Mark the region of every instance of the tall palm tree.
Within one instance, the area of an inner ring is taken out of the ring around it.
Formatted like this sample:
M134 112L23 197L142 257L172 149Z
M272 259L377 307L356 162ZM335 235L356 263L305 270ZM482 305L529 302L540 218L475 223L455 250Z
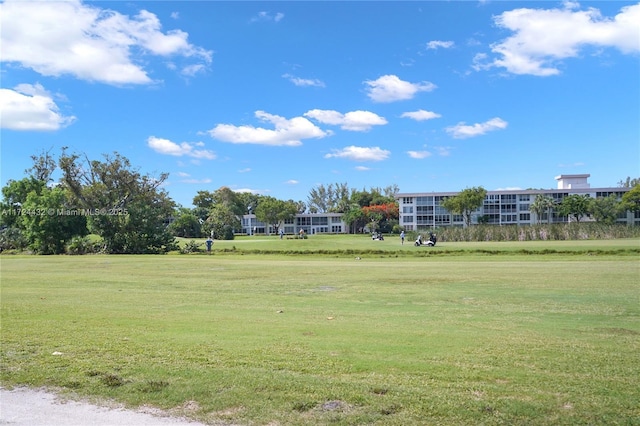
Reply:
M552 197L542 194L538 194L530 206L530 210L536 214L537 222L540 223L543 214L547 212L548 223L551 223L551 212L555 206L555 202Z

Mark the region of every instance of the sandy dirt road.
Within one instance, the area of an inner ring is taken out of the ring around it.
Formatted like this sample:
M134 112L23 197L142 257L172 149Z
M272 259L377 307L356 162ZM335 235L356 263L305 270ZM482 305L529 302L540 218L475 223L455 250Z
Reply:
M15 426L154 426L204 426L204 423L191 422L183 418L170 417L157 410L149 410L150 412L135 411L118 408L97 406L86 402L70 401L60 398L53 393L42 390L36 390L25 388L15 388L11 390L0 388L0 425Z

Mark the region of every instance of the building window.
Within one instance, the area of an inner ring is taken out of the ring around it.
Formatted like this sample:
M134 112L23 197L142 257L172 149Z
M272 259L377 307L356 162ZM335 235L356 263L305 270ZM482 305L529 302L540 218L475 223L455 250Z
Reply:
M418 215L417 218L416 223L419 225L432 225L434 220L434 216L432 215Z
M403 206L403 214L412 213L413 213L413 206Z
M449 224L451 219L449 214L437 214L439 215L435 215L435 223L438 224Z
M413 216L405 216L401 217L403 218L403 223L412 222L413 222Z
M309 217L297 217L296 219L298 227L299 226L307 226L311 225L311 218Z
M520 216L520 221L525 221L529 222L530 220L530 213L520 213L519 218Z
M502 215L501 219L501 223L509 223L516 222L517 220L517 215Z
M321 217L312 217L312 225L328 225L328 217L324 216L319 216Z

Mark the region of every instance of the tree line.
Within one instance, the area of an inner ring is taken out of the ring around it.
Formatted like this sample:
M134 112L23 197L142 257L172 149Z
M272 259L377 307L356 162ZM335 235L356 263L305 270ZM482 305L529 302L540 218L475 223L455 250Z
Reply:
M626 182L621 180L618 184L634 184L620 199L616 194L611 194L605 197L592 198L587 194L571 194L558 201L545 194L536 195L528 210L534 213L539 224L545 218L550 224L553 213L562 216L567 217L572 221L578 223L586 217L591 217L597 222L607 224L614 224L620 215L629 211L636 212L640 211L640 180L627 178ZM442 206L452 213L462 215L466 227L471 225L472 213L478 210L483 205L487 191L481 187L473 187L464 190L454 196L448 197L442 202ZM480 216L477 221L481 224L486 222L486 217Z
M241 217L249 212L277 231L280 225L300 213L314 213L335 212L344 214L344 219L354 232L367 225L388 232L398 225L398 209L394 197L398 186L357 190L348 188L347 184L318 185L310 191L307 201L279 200L274 197L249 193L237 193L224 186L214 191L200 190L193 199L193 208L177 205L162 187L169 177L168 173L143 174L119 153L105 154L101 160L89 159L86 154L71 153L64 147L57 158L49 151L30 156L34 165L25 171L26 176L19 180L10 180L2 189L2 201L0 205L0 251L5 249L26 250L41 254L100 252L109 253L164 253L177 249L176 237L196 238L210 236L220 239L232 239L241 228ZM56 181L52 178L56 172L62 176Z
M347 183L321 184L311 189L306 201L282 200L269 196L250 193L237 193L224 186L214 191L199 190L193 199L193 209L177 205L162 187L169 175L165 172L155 175L143 174L119 153L107 154L100 160L89 159L85 154L70 153L64 147L57 158L49 151L31 156L33 163L22 180L11 180L3 187L0 217L0 251L5 249L28 250L42 254L99 252L110 253L164 253L177 249L176 237L197 238L212 236L217 239L232 239L242 228L241 219L244 214L255 214L256 219L268 225L277 233L280 226L300 213L340 213L352 233L363 231L400 232L398 204L394 197L399 191L397 185L359 190L348 187ZM546 215L549 221L553 212L579 222L587 215L599 222L614 223L621 212L640 211L640 179L627 178L618 185L632 188L619 200L615 195L593 199L586 195L569 195L558 203L546 195L538 195L530 206L540 222ZM452 213L462 215L466 226L471 225L471 215L481 207L486 195L485 188L474 186L442 201L442 206ZM54 182L54 172L62 176Z

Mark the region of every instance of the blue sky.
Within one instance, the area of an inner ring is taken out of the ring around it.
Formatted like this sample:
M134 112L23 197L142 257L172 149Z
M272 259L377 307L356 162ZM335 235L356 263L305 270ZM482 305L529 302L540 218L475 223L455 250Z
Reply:
M397 2L245 2L187 1L31 2L7 0L0 4L0 39L1 184L24 177L31 155L50 150L56 155L64 145L93 159L117 150L145 174L171 173L165 188L176 202L189 207L198 190L215 190L222 186L304 202L313 186L341 182L357 189L398 185L401 192L454 191L477 185L490 190L513 188L554 188L558 174L591 173L591 187L608 187L629 176L640 177L640 2L453 1Z

